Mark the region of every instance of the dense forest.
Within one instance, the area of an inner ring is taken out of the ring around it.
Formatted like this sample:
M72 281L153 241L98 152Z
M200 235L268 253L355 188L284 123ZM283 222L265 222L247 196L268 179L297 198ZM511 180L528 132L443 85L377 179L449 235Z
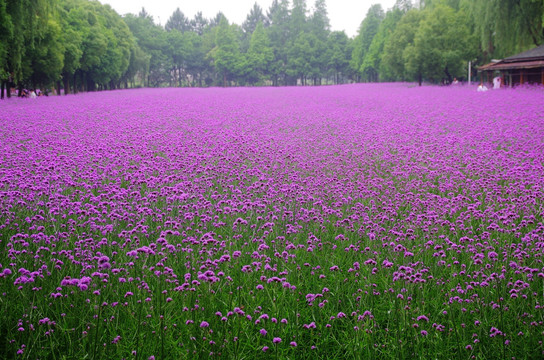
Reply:
M386 11L379 5L373 5L366 14L361 14L362 21L357 35L352 39L342 31L331 31L325 0L317 0L309 5L306 0L274 0L269 9L262 9L257 3L250 9L245 21L240 25L231 23L221 12L209 19L198 13L191 20L178 8L163 26L154 22L152 16L142 9L140 13L120 16L111 7L92 0L0 0L0 63L1 97L10 96L12 89L35 88L50 89L67 94L76 92L135 87L190 86L213 86L314 85L353 82L406 81L451 82L453 77L466 78L468 60L478 65L529 49L544 42L544 0L398 0L393 8Z

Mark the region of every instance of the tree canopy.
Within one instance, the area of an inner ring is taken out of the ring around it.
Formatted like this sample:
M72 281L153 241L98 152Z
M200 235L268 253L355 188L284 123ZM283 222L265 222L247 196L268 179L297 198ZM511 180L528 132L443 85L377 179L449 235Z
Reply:
M325 0L316 0L312 3L302 0L274 0L268 9L262 9L256 2L249 10L245 20L241 25L233 24L220 12L212 18L205 18L200 11L191 20L177 7L164 26L158 25L144 8L137 14L118 15L109 5L89 0L0 0L0 71L1 97L10 96L12 89L40 87L66 93L144 86L312 85L364 81L426 81L434 83L449 82L454 77L463 78L467 61L476 59L479 64L518 53L544 43L544 0L397 0L392 9L384 9L378 4L371 6L362 20L357 35L351 38L341 31L331 31Z

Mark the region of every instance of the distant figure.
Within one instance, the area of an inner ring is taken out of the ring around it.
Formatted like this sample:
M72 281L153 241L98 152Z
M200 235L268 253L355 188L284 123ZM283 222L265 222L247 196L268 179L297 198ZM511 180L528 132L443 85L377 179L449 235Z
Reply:
M482 83L484 82L481 82L478 87L477 90L479 92L484 92L488 90L488 88Z
M500 76L496 76L493 80L493 89L500 89L502 81L501 77Z
M30 93L29 97L33 99L35 99L37 96L35 91L34 90L33 88L30 92Z
M454 77L452 84L453 85L458 85L459 83L459 81L455 78Z

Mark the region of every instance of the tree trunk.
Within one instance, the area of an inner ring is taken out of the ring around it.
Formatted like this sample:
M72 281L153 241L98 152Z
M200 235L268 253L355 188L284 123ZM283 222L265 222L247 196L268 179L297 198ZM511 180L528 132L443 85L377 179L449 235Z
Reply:
M93 80L87 77L86 82L87 89L85 89L89 92L95 91L96 89L96 88L95 84Z
M420 72L418 75L418 82L419 86L422 86L422 76Z
M452 77L450 73L449 72L448 68L447 66L444 70L445 75L447 76L448 82L450 85L452 82Z
M0 99L4 99L4 93L6 82L2 80L1 82L0 89ZM8 88L8 92L10 91Z
M63 78L63 83L65 94L69 94L70 93L70 89L69 78L70 77L66 76L64 77ZM60 89L60 82L58 85L58 89Z

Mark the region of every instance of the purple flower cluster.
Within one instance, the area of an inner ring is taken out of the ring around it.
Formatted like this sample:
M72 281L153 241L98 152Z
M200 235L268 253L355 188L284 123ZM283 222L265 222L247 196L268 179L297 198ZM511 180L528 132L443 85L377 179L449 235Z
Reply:
M123 325L144 331L151 350L147 357L157 353L156 340L167 331L180 359L204 351L217 354L247 348L312 354L334 343L354 342L350 349L381 349L389 340L395 352L407 343L424 343L420 348L452 345L444 357L459 357L456 348L483 356L496 346L508 347L508 356L541 357L544 305L542 290L544 274L544 91L529 88L478 93L469 88L408 87L405 83L302 88L208 89L163 89L124 91L46 98L39 102L8 101L0 108L0 282L1 308L9 317L2 332L7 334L12 358L18 351L33 358L43 358L27 343L78 343L90 350L117 351L118 359L142 352L140 338L119 330L119 316L124 316ZM108 339L96 335L106 326ZM242 341L253 342L252 346L237 346Z

